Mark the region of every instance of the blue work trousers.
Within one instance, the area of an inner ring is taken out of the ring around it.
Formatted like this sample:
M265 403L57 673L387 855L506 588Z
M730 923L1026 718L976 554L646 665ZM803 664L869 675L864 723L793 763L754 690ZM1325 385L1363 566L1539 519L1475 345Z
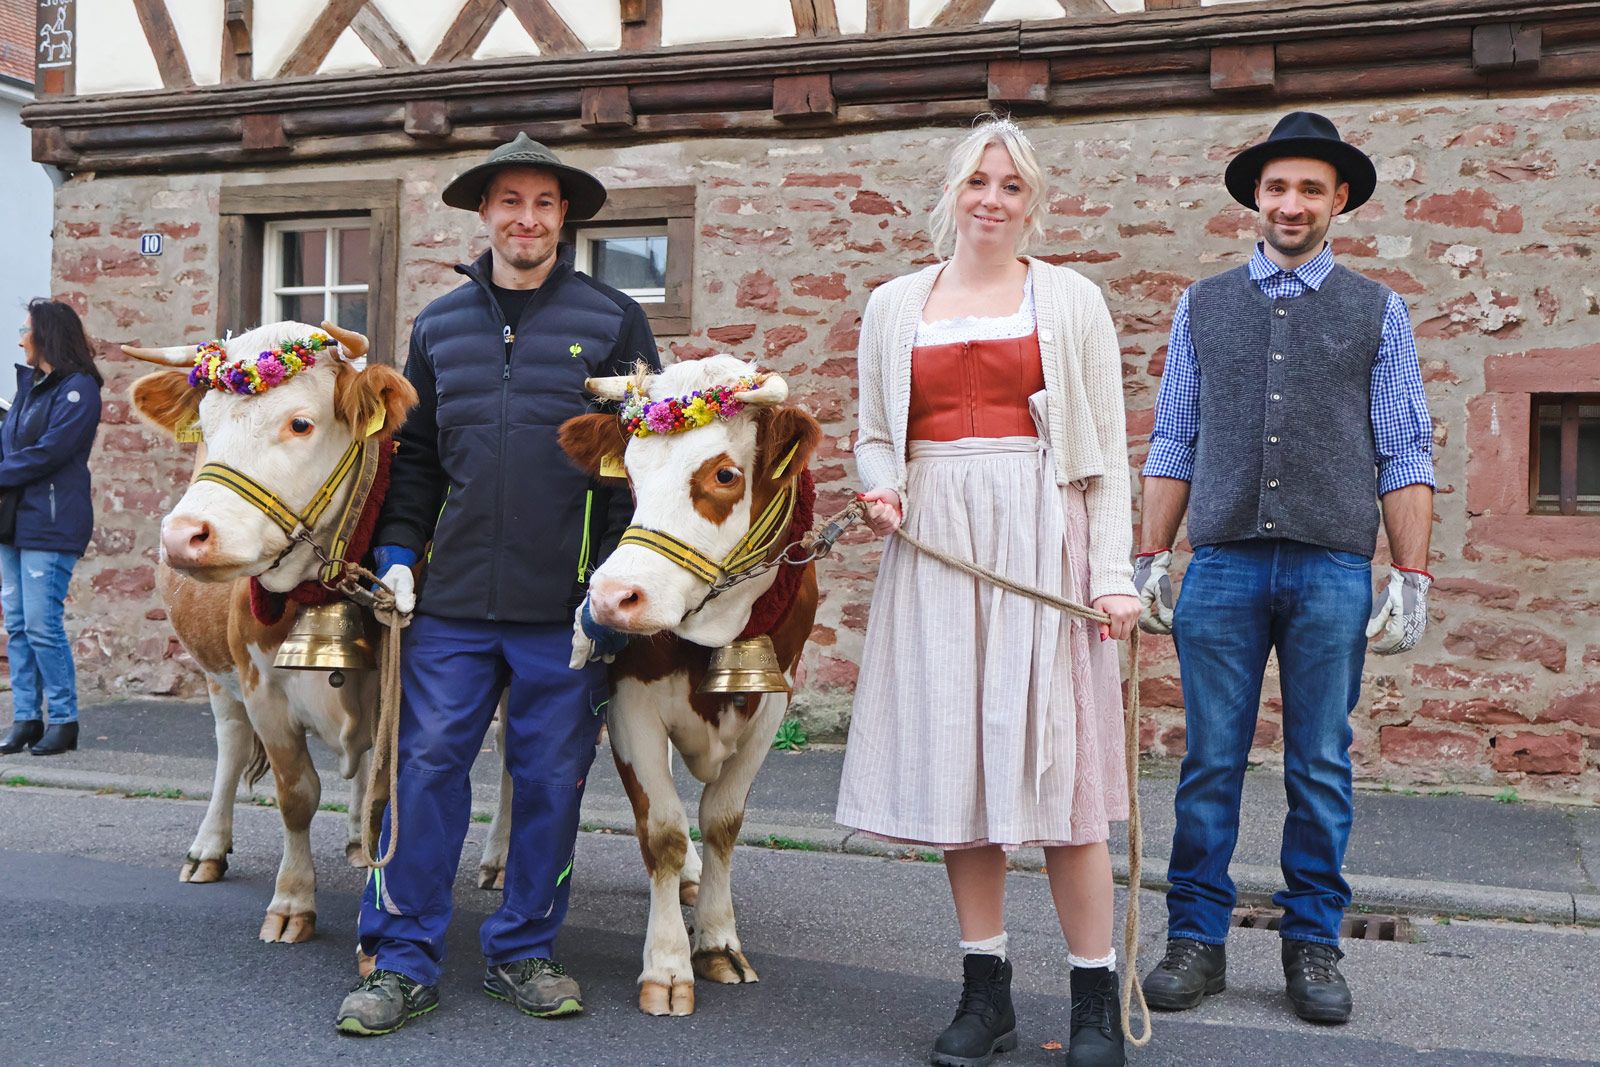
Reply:
M1242 783L1255 730L1264 669L1270 651L1276 651L1283 699L1282 722L1288 812L1283 828L1280 861L1287 888L1273 898L1285 910L1280 936L1338 946L1340 922L1352 896L1341 871L1352 822L1351 712L1358 701L1366 647L1364 632L1372 601L1371 566L1368 557L1289 540L1253 540L1198 547L1182 581L1173 626L1184 694L1187 741L1176 797L1176 825L1169 869L1168 934L1220 945L1225 941L1236 896L1228 870L1238 837Z
M376 956L376 965L429 985L438 982L452 906L452 889L470 817L470 774L502 692L508 693L505 761L513 783L512 823L501 907L484 921L480 931L483 954L492 966L528 958L552 958L556 935L567 913L581 796L595 752L608 690L603 664L570 670L571 627L446 619L419 614L403 634L403 693L397 757L400 834L395 856L387 867L372 872L363 895L359 921L361 949ZM393 804L385 814L381 851L387 847Z

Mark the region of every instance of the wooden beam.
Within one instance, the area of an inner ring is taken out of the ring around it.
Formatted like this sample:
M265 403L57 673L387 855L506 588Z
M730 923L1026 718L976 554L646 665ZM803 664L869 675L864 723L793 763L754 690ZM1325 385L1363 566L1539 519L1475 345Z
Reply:
M449 27L427 62L430 66L469 60L476 52L500 15L505 9L502 0L468 0Z
M789 0L798 37L813 37L834 36L840 33L835 0Z
M192 87L194 83L189 64L164 0L132 0L148 44L152 52L165 89L180 89Z
M314 74L321 66L339 37L368 0L327 0L327 4L300 42L278 70L276 78L284 78Z
M590 86L583 90L580 107L580 122L587 129L612 129L634 126L635 116L629 96L629 89L626 85Z
M224 28L221 63L221 79L224 83L243 82L253 80L253 0L226 0L224 12Z
M279 151L288 147L288 140L284 126L284 117L280 113L245 115L242 120L242 148L247 152Z
M413 66L418 62L407 44L395 28L374 4L369 3L360 10L352 21L351 27L372 52L384 67Z
M1270 44L1217 46L1211 50L1210 82L1213 90L1220 92L1270 91L1276 87L1276 59L1274 46Z
M1542 57L1542 34L1541 27L1510 23L1478 25L1473 28L1472 41L1473 67L1480 71L1495 71L1537 68Z
M980 23L996 0L947 0L946 4L932 21L931 26L944 28L969 25Z
M1149 11L1197 8L1201 7L1201 0L1145 0L1145 10Z
M621 44L624 51L636 51L651 50L661 47L662 19L662 0L623 0L622 11Z
M427 101L408 101L405 106L404 130L408 134L418 139L429 138L438 139L448 137L453 130L453 124L449 114L448 105L442 101L431 100Z
M867 0L865 31L870 34L899 32L909 28L909 0Z
M32 160L41 164L67 167L76 162L77 154L68 143L64 131L57 127L41 127L31 130Z
M1047 60L1040 59L1008 60L992 60L988 65L988 101L1000 104L1047 104L1050 82L1050 66Z
M542 55L580 54L588 51L587 47L547 0L504 0L506 5L537 44Z
M773 78L773 114L775 118L788 121L824 119L833 117L838 109L832 89L831 78L829 74L809 74Z
M1066 16L1098 16L1116 13L1107 0L1057 0L1061 5Z

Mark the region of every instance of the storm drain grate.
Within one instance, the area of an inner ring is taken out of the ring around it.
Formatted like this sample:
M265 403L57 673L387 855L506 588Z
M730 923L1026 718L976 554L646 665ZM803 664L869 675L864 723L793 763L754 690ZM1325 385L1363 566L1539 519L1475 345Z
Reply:
M1341 923L1341 937L1360 940L1410 942L1412 938L1412 927L1409 918L1395 915L1357 914L1346 916ZM1231 925L1239 928L1271 930L1279 930L1283 917L1283 910L1270 908L1237 908L1233 911Z

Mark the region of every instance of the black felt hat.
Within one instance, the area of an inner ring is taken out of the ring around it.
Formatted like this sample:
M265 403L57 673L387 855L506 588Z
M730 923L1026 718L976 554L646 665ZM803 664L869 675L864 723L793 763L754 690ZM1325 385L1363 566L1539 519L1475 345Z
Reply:
M1288 157L1318 159L1333 165L1342 179L1349 185L1349 199L1341 214L1353 211L1370 199L1377 185L1376 170L1370 158L1358 148L1342 140L1334 124L1321 114L1300 111L1291 113L1280 120L1267 140L1243 150L1228 165L1225 175L1226 186L1236 201L1253 210L1258 208L1255 193L1261 171L1269 161Z
M564 199L568 201L567 221L582 221L593 217L604 205L608 194L601 182L588 172L562 163L548 147L529 138L525 132L519 132L514 140L493 150L485 161L467 170L452 180L442 193L442 200L449 206L476 212L479 208L483 194L494 173L506 167L534 167L551 171L556 175Z

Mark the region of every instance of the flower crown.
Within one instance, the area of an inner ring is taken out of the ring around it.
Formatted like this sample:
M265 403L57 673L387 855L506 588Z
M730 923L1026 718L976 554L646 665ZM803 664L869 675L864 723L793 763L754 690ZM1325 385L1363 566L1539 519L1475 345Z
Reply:
M651 400L631 383L625 386L625 395L620 414L624 433L634 437L642 437L652 434L674 434L708 425L716 418L728 419L738 415L746 406L735 394L755 388L756 383L753 377L744 377L729 385L719 385L696 391L685 396Z
M226 349L221 341L210 341L198 346L193 367L187 379L192 387L219 390L244 395L259 394L294 377L298 373L315 365L315 353L334 346L335 342L324 334L313 332L309 337L284 340L276 348L263 351L253 358L243 357L229 362Z

